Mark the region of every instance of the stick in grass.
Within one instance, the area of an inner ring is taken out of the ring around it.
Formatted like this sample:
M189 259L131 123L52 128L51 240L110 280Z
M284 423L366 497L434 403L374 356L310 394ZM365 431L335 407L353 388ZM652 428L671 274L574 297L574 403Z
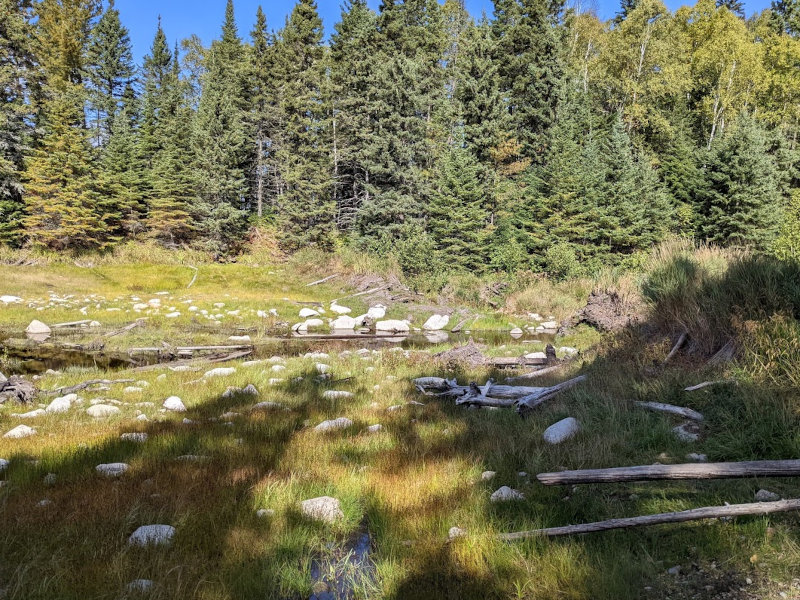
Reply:
M682 407L665 403L636 401L635 404L640 407L645 409L673 414L697 421L704 421L704 416L700 413L690 408Z

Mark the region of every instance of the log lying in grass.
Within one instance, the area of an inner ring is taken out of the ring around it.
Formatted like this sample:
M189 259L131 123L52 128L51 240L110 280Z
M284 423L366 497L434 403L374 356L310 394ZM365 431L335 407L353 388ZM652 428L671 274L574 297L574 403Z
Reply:
M528 372L512 377L506 378L505 381L509 383L524 379L533 379L555 372L571 362L569 361L565 361L555 365L539 369L535 371Z
M684 331L680 336L675 344L667 356L662 363L662 366L667 364L677 353L687 340L688 336L688 332Z
M64 395L77 392L85 389L94 385L110 385L126 383L131 383L135 381L134 379L120 379L116 380L102 379L92 379L70 386L54 389L56 390L43 390L42 393L46 395Z
M307 284L306 283L306 287L311 287L328 281L339 276L339 275L340 274L336 273L322 279L311 282Z
M66 328L79 327L84 325L88 325L91 321L90 319L81 320L77 321L60 323L52 325L51 328Z
M704 416L700 413L690 408L682 407L674 405L656 402L650 402L636 401L635 404L640 407L653 411L664 412L677 415L686 418L697 421L704 421Z
M524 356L520 357L498 357L488 358L487 361L490 365L496 368L507 368L523 366L536 366L549 364L547 358L528 358Z
M127 369L131 372L142 372L160 369L165 367L186 366L199 363L210 364L225 362L243 358L252 354L252 349L226 354L218 355L209 357L207 356L200 359L184 359L167 362L163 362Z
M710 386L728 384L735 384L737 380L733 379L725 379L727 380L707 381L703 382L695 385L684 388L684 391L689 392L696 391Z
M166 352L185 353L211 351L217 352L220 351L240 351L253 349L251 345L219 345L217 346L189 346L183 347L179 346L174 348L169 346L155 347L148 347L132 348L127 351L129 354Z
M136 328L144 325L146 318L141 318L119 329L111 331L104 335L105 338L113 337L132 330Z
M455 380L448 380L436 377L422 377L412 381L419 390L427 395L434 395L460 397L473 393L470 385L461 386L457 384ZM552 390L552 387L540 387L497 384L492 383L490 395L492 398L517 400L527 396L541 394L543 390ZM577 383L583 380L586 376L581 376L572 381Z
M192 287L192 286L195 282L197 278L199 273L199 269L196 267L191 265L187 265L187 267L193 270L194 272L193 276L186 289L188 289Z
M590 533L611 530L670 523L676 523L702 519L723 518L752 515L761 515L800 510L800 499L791 499L772 502L762 502L692 509L683 511L633 517L612 519L596 522L500 534L497 538L507 541L511 541L539 537L550 537Z
M753 477L793 477L800 476L800 460L767 460L761 461L706 463L692 463L669 465L650 465L567 471L537 474L537 478L543 485L560 485L657 480L711 479Z

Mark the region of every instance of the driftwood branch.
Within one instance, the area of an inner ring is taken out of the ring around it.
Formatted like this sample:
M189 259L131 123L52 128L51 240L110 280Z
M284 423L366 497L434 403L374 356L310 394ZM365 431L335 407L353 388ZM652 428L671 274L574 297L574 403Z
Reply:
M387 289L390 285L381 286L356 293L337 299L335 301L343 300L349 298L360 297L358 296L366 295Z
M751 515L762 515L796 510L800 509L800 499L793 499L773 502L763 502L699 508L676 512L663 513L651 515L612 519L597 522L500 534L497 538L507 541L511 541L539 537L551 537L598 532L614 529L619 529L670 523L676 523L702 519L723 518Z
M695 391L711 386L717 385L730 384L735 384L737 380L733 379L725 379L727 380L707 381L703 382L695 385L684 388L684 391L688 392Z
M194 364L200 361L197 359L184 359L169 362L149 364L127 370L131 372L142 372L156 370L165 367L186 366ZM253 354L251 349L237 352L209 357L204 357L201 362L212 364L236 360Z
M418 388L423 390L425 394L444 396L452 395L457 397L455 404L460 405L471 405L475 406L509 408L516 407L518 413L523 415L558 394L585 380L586 376L582 375L557 385L549 387L537 387L494 385L491 379L481 388L474 382L467 386L458 386L453 382L437 378L421 378L414 381ZM426 392L429 387L442 391L434 393Z
M52 325L51 328L63 328L78 327L83 325L87 325L92 322L88 319L76 321L60 323Z
M340 274L336 273L322 279L306 284L306 287L311 287L328 281L339 276L339 275Z
M789 477L800 476L800 460L768 460L760 461L705 463L692 463L669 465L650 465L567 471L537 474L537 478L543 485L560 485L657 480L712 479L755 477Z
M186 289L188 289L192 287L192 286L195 282L197 278L199 273L199 269L196 267L191 265L187 265L187 267L193 270L194 274Z
M508 383L524 379L534 379L554 372L562 368L570 362L568 360L555 365L539 369L535 371L528 372L512 377L507 378L504 380Z
M107 333L104 337L108 338L113 337L132 330L138 327L143 326L146 319L142 318L119 329Z
M78 392L94 385L110 385L126 383L131 383L135 381L134 379L120 379L116 380L100 379L92 379L71 386L67 386L51 390L44 390L40 393L47 395L63 395Z
M144 353L161 352L165 351L179 353L184 353L206 351L239 351L252 349L252 345L234 345L184 346L172 347L165 343L163 347L146 347L132 348L128 350L128 354Z
M662 363L662 366L667 364L677 353L687 340L688 336L688 332L684 331L680 336L675 344L667 356Z
M519 414L524 416L526 412L535 408L556 395L566 390L571 388L587 379L587 375L581 375L557 385L547 388L541 388L545 391L540 394L530 394L517 400L516 407Z
M640 407L649 410L673 414L697 421L704 421L704 416L700 413L690 408L682 407L674 405L656 402L650 402L636 401L635 404Z

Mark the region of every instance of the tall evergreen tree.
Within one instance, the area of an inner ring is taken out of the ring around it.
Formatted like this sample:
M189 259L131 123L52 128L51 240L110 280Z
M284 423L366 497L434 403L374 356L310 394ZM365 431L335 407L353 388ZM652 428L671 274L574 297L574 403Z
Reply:
M334 203L331 189L327 99L325 95L326 58L322 40L323 34L322 23L314 0L300 0L295 6L279 36L278 55L281 92L280 107L285 123L278 159L282 189L277 201L278 218L282 227L284 248L295 249L310 245L330 248L334 226Z
M750 116L741 116L733 127L713 146L706 168L707 182L701 202L702 235L710 242L732 246L749 246L766 249L774 240L781 217L781 199L779 191L779 180L773 156L768 153L767 138L763 129Z
M198 197L197 212L200 220L199 227L209 246L218 251L227 251L240 243L246 224L245 202L247 189L245 170L248 160L247 130L245 120L246 90L246 67L243 46L236 27L232 0L227 1L221 39L213 43L208 55L200 102L194 128L193 143L195 150L195 178Z
M800 36L800 0L773 0L771 7L771 19L773 27L780 33L785 33L795 37Z
M106 143L110 134L114 117L118 109L124 92L133 79L135 71L132 54L132 48L128 30L121 24L119 12L114 5L114 1L110 0L108 7L92 30L87 52L87 60L88 76L91 87L90 98L94 130L95 146L101 146Z
M745 15L744 10L744 2L741 0L716 0L716 4L718 8L724 7L734 14L743 19Z
M23 239L22 220L24 213L22 174L24 155L31 143L33 134L30 95L30 87L37 83L38 75L31 43L33 32L30 22L30 4L25 0L0 0L0 56L0 243L19 246Z

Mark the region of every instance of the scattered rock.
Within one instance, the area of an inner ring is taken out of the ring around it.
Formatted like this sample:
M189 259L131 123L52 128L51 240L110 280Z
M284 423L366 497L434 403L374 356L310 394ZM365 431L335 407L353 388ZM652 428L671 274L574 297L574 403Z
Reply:
M698 425L695 422L687 421L682 424L677 426L672 429L673 432L680 441L687 442L697 442L700 438L700 430Z
M497 490L489 497L492 502L519 501L524 499L523 494L507 486L503 486Z
M12 413L11 417L26 419L31 418L35 418L46 414L44 409L37 409L35 410L24 413Z
M485 364L487 360L482 351L484 347L477 344L470 338L467 344L460 346L435 354L434 358L448 366L463 366L476 368Z
M356 325L356 320L352 317L342 315L337 318L331 322L331 329L335 331L347 331L355 329Z
M176 396L170 396L164 401L162 405L165 409L176 412L185 412L186 408L184 404L180 398Z
M299 312L299 317L305 319L312 317L317 317L321 314L319 312L310 308L304 307Z
M276 402L266 401L265 402L261 402L255 405L251 409L251 411L268 410L285 410L285 405Z
M51 333L51 328L42 322L37 320L33 320L28 326L25 331L28 334L38 335L49 334Z
M759 489L755 495L755 500L758 502L771 502L780 500L780 496L773 492L769 491L765 489Z
M376 320L381 319L385 317L387 307L381 304L377 304L370 307L366 315L369 319Z
M376 331L380 332L397 333L405 333L410 331L410 324L404 320L386 320L376 322L375 327Z
M580 430L580 426L577 420L572 417L568 417L557 422L546 429L543 434L543 437L545 441L551 444L558 444L572 437Z
M68 394L64 396L55 398L45 409L47 413L60 413L67 412L70 408L72 402L77 401L78 397L77 394Z
M330 370L330 366L326 364L322 363L316 363L315 367L318 373L323 374L328 373Z
M677 565L668 569L667 572L668 574L676 576L680 574L681 572L681 567Z
M250 343L251 339L249 335L243 335L239 336L234 335L230 336L229 336L228 340L234 342L243 342Z
M516 339L522 336L524 332L523 332L522 328L516 327L512 329L509 332L511 336L512 337Z
M533 352L525 355L526 360L527 359L534 360L546 360L547 356L545 352Z
M333 400L353 397L355 395L353 393L348 391L332 390L327 390L322 393L322 398L328 400Z
M236 371L236 369L232 367L218 367L205 372L203 377L211 377L228 376L234 374Z
M496 471L484 471L481 475L481 480L484 481L491 481L496 475Z
M154 583L152 580L144 579L137 579L130 582L127 586L127 591L131 593L138 594L145 594L150 592L153 587Z
M260 518L270 518L274 516L275 514L275 510L271 509L260 509L256 511L256 515Z
M36 434L36 430L32 428L25 425L19 425L6 433L3 437L10 439L20 439L28 437Z
M467 531L461 528L454 526L449 529L448 536L451 540L459 537L463 537L467 535Z
M140 387L134 386L128 386L123 389L123 393L126 394L140 393L144 390Z
M448 325L449 321L449 315L433 314L423 325L423 329L430 331L439 331L443 329Z
M696 453L690 453L686 455L686 459L697 462L706 462L708 461L707 456L706 454Z
M8 468L9 462L7 459L0 459L0 471L2 471Z
M341 417L336 419L323 421L313 429L318 432L324 432L342 429L349 427L353 425L353 421L345 417Z
M148 434L144 432L132 432L121 434L120 439L124 441L128 441L133 442L142 443L146 442L148 438ZM143 414L139 416L144 416Z
M56 484L57 480L57 475L54 473L48 473L43 479L43 483L47 486L52 486Z
M0 297L0 301L4 304L18 303L22 302L22 298L16 296L10 295L3 295L1 296Z
M158 524L141 526L133 532L128 541L129 545L143 547L154 545L162 545L169 544L174 536L175 532L175 528L169 525Z
M306 517L317 520L329 523L333 523L345 517L340 507L340 501L335 498L327 496L323 496L315 498L301 501L301 511Z
M353 309L339 305L334 301L330 306L330 310L336 314L343 315L351 313Z
M129 469L129 465L125 463L108 463L106 464L100 464L95 467L97 473L105 477L119 477Z
M371 433L375 433L380 432L383 428L384 427L380 424L375 424L367 427L367 432Z
M241 390L242 395L243 394L248 395L258 396L259 392L257 388L252 384L248 384L246 387Z
M95 404L86 410L87 414L93 417L98 418L108 417L109 416L120 413L120 409L116 406L105 404Z

